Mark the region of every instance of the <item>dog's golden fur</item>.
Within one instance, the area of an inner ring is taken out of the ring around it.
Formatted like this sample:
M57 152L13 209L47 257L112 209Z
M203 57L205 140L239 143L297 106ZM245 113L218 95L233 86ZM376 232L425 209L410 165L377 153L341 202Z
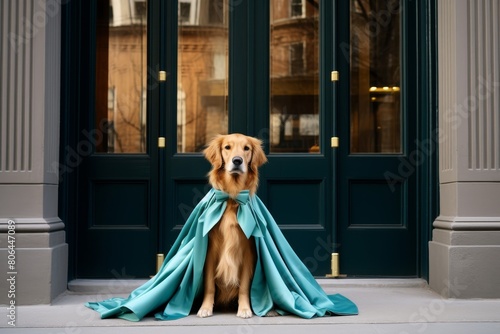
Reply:
M237 221L237 212L239 204L233 199L243 190L249 190L252 195L256 192L258 184L258 168L267 161L265 154L262 149L260 140L239 134L219 135L211 141L204 152L205 156L213 166L209 174L209 182L213 187L229 194L227 206L220 221L209 233L208 247L204 271L204 292L202 304L198 312L198 317L212 316L214 304L226 305L236 300L238 304L237 317L248 318L252 316L252 312L250 304L250 289L256 258L255 243L253 237L247 239Z

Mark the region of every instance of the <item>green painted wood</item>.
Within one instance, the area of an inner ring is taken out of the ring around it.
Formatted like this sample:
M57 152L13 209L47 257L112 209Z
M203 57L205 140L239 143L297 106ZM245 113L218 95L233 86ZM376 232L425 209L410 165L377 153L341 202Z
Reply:
M431 137L435 128L435 54L428 50L431 45L434 0L427 0L425 4L406 1L405 64L420 64L405 67L405 84L412 93L406 99L404 154L389 157L371 156L353 156L348 154L349 105L348 64L343 54L342 43L348 41L347 2L323 2L321 8L321 63L320 68L321 154L268 154L269 163L262 167L259 195L268 207L297 253L314 275L322 276L330 271L330 252L340 252L341 272L353 276L425 276L427 259L425 251L437 205L436 158L435 150L414 170L405 162L418 147L417 141ZM158 84L154 75L150 75L148 151L145 155L86 156L72 173L64 173L60 191L60 211L67 227L71 261L70 277L146 277L153 273L155 253L168 252L190 211L208 190L206 175L210 167L201 154L177 154L175 150L177 75L177 46L177 1L149 1L151 17L149 65L153 73L161 68L167 71L169 80ZM231 8L229 132L241 132L264 139L265 151L269 152L269 4L265 0L244 0ZM68 158L67 148L75 148L84 137L82 131L92 125L93 71L92 3L71 2L64 6L65 41L64 54L61 162ZM342 80L335 84L330 83L329 72L334 69L340 70ZM389 187L384 177L386 171L402 176ZM167 137L167 147L163 150L155 149L158 135ZM330 138L333 134L341 137L339 149L330 149ZM127 216L139 223L120 223ZM119 216L118 221L108 222L114 216ZM110 200L103 205L103 196ZM426 70L417 73L418 67Z
M418 130L417 134L420 150L425 158L418 170L418 192L417 197L419 212L418 216L419 234L420 276L428 280L429 276L429 260L428 243L432 237L432 225L438 214L439 207L438 152L438 100L437 77L437 26L436 22L437 0L418 1L417 10L418 34L418 62L419 66L418 87Z
M335 164L333 157L334 152L330 147L330 138L333 134L333 98L330 74L333 64L333 30L334 18L331 14L333 10L333 3L325 1L320 4L320 72L319 79L320 95L319 99L320 121L320 154L298 153L293 154L273 153L268 155L269 162L262 169L259 195L263 200L277 221L285 236L298 255L315 276L322 277L331 271L331 253L337 250L334 232L336 221L333 198L334 198ZM255 129L253 133L264 139L266 143L266 151L269 152L269 7L268 1L256 1L254 19L256 29L253 48L250 52L254 53L255 65L249 68L249 73L255 74L255 107L256 111L254 119Z
M418 33L416 29L417 7L413 1L403 1L402 50L402 69L403 79L402 86L405 92L402 101L403 115L403 154L382 155L370 154L349 154L349 78L339 81L337 115L339 123L337 127L341 140L338 152L338 212L339 218L338 233L340 260L340 272L349 276L412 277L421 276L419 246L420 208L417 201L420 189L417 178L420 169L426 157L415 157L418 152L417 121L422 119L416 116L423 111L416 109L421 101L416 80L423 74L417 71L417 41ZM338 19L337 34L340 45L349 46L349 32L345 20L349 18L349 5L345 2L338 2ZM349 49L338 49L338 67L341 73L349 73L349 61L342 53Z
M150 75L148 79L148 93L147 152L143 154L109 154L95 153L95 146L103 135L102 130L94 128L95 52L95 21L96 1L91 1L81 5L82 12L72 14L81 16L80 26L76 28L73 35L87 53L80 58L77 67L80 77L74 78L81 89L74 98L80 101L86 101L78 108L79 120L75 125L78 133L76 148L80 161L78 166L77 195L78 200L76 223L75 276L79 278L143 278L155 273L156 257L159 233L158 226L159 186L157 136L158 138L158 86L155 82L157 75ZM150 23L148 30L148 68L155 68L159 58L159 1L149 1ZM80 147L85 147L87 151L77 151Z

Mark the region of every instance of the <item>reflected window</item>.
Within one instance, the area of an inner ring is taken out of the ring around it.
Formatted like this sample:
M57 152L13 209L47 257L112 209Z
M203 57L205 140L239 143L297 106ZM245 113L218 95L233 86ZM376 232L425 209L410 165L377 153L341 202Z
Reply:
M270 135L270 153L319 153L320 117L318 88L319 84L319 8L321 1L283 0L271 0L270 5Z
M147 103L147 0L97 0L96 55L95 128L102 134L96 144L96 151L100 153L146 153Z
M291 16L292 17L301 17L303 14L303 0L291 0L290 6Z
M400 0L382 0L378 1L362 0L351 0L350 17L350 73L351 77L350 84L350 152L355 153L401 153L401 84L400 59L401 41L400 30Z
M300 75L304 73L305 67L304 51L304 47L303 43L296 43L290 45L290 74L293 75Z
M190 21L191 8L191 4L189 3L181 2L179 5L179 21L185 23L189 23Z
M228 126L227 94L228 90L228 12L231 8L228 4L228 0L179 0L178 45L177 132L177 151L181 153L200 152L204 148L208 141L218 134L227 134Z

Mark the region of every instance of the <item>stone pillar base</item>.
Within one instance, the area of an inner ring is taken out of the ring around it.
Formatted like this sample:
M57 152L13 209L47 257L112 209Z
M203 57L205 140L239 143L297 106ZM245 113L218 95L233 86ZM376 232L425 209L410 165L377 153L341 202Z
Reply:
M500 298L500 290L499 286L500 278L500 218L481 218L481 222L469 218L461 220L456 219L452 221L440 216L434 223L433 239L429 244L429 284L431 288L445 297L450 298Z
M5 293L0 294L0 304L9 305L13 300L16 306L23 305L50 304L57 296L66 291L67 287L68 246L65 240L65 232L61 230L52 232L26 232L20 231L23 225L18 218L15 225L19 226L18 231L11 235L15 237L15 262L13 270L9 267L8 258L9 252L8 234L3 232L0 236L0 258L4 259L0 264L0 269L4 276L0 285Z

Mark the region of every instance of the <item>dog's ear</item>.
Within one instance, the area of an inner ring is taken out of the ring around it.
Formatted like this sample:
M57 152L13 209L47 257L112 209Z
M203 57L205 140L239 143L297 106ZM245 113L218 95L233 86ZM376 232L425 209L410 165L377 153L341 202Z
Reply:
M252 147L252 159L250 164L252 169L255 170L262 165L267 162L267 158L263 150L262 145L262 141L258 139L252 137L250 140Z
M223 165L223 159L221 153L221 146L224 139L224 135L218 135L210 141L207 147L203 152L205 156L205 157L212 165L214 169L220 169Z

